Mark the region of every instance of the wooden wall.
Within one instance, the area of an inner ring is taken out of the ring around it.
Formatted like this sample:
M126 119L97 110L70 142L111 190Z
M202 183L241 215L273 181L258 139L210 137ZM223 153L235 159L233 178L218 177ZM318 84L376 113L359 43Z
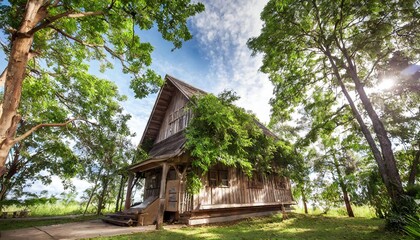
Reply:
M179 91L177 89L173 96L164 117L158 136L155 141L155 143L157 143L165 139L171 135L168 135L168 131L170 120L170 116L171 114L185 106L188 101L187 98ZM176 131L171 134L172 135L178 131Z
M290 188L289 180L287 180L286 188L279 188L275 182L277 179L273 176L268 176L263 178L263 185L259 188L251 188L248 183L248 177L240 171L233 168L229 168L229 187L209 187L207 176L203 177L202 182L204 187L198 195L194 195L193 203L193 207L195 210L204 209L208 209L229 207L252 206L256 206L274 204L289 204L293 201Z

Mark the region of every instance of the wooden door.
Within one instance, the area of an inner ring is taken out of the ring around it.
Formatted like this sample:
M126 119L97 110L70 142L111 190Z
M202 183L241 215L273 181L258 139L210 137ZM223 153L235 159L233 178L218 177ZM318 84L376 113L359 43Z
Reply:
M180 183L180 181L178 180L169 180L167 181L166 194L165 198L166 200L166 210L164 211L174 212L178 212L179 200L179 193L180 187L179 189Z

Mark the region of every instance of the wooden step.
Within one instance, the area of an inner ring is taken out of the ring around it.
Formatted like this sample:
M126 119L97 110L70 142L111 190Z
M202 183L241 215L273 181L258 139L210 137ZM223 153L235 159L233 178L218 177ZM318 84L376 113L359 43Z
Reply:
M132 219L126 220L120 220L112 218L106 217L101 219L103 220L102 221L116 225L123 226L128 226L137 225L137 221L133 221Z
M139 217L138 216L137 214L128 214L117 213L113 214L106 214L107 217L118 219L130 219L135 220Z

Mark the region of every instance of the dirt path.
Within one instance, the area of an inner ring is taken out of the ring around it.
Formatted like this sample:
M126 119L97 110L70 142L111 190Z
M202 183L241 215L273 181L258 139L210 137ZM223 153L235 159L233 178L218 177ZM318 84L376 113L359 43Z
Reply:
M80 214L76 215L71 215L53 216L35 217L14 218L0 218L0 225L4 220L5 222L10 221L15 221L17 220L22 221L41 220L49 220L68 219L73 219L84 216L95 216L95 214L87 214L85 215Z
M46 226L4 231L0 232L0 240L25 240L29 239L33 240L56 239L54 240L63 239L73 239L90 238L102 236L111 236L127 234L139 232L151 231L155 229L155 225L136 227L123 227L111 225L98 220L93 220L91 221L70 223ZM182 227L182 225L171 225L164 228L173 228Z

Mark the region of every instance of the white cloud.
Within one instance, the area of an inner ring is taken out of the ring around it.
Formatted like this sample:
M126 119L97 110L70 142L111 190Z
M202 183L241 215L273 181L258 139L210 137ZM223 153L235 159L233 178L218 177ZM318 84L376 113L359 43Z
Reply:
M200 45L204 49L211 61L211 75L206 77L208 81L217 82L211 91L217 93L225 89L230 89L236 91L241 98L237 104L245 109L253 111L263 122L268 122L270 113L269 99L272 95L273 88L266 75L258 71L262 63L262 56L251 57L251 53L246 44L249 38L254 37L258 35L262 26L262 22L259 17L261 12L267 1L254 0L246 1L235 0L237 1L212 0L204 2L206 9L205 13L200 14L193 18L192 23L196 32L195 35Z
M69 190L65 190L61 180L58 176L54 175L52 176L51 177L51 183L47 185L45 185L40 181L36 181L29 187L24 188L24 191L28 191L32 193L40 194L43 191L48 191L48 195L53 195L57 197L62 193L67 191ZM81 197L84 191L88 188L92 186L92 184L85 180L82 180L78 178L72 178L71 181L72 183L75 187L75 189L78 194L76 198L76 200L81 200ZM42 175L48 175L47 171L43 171Z

